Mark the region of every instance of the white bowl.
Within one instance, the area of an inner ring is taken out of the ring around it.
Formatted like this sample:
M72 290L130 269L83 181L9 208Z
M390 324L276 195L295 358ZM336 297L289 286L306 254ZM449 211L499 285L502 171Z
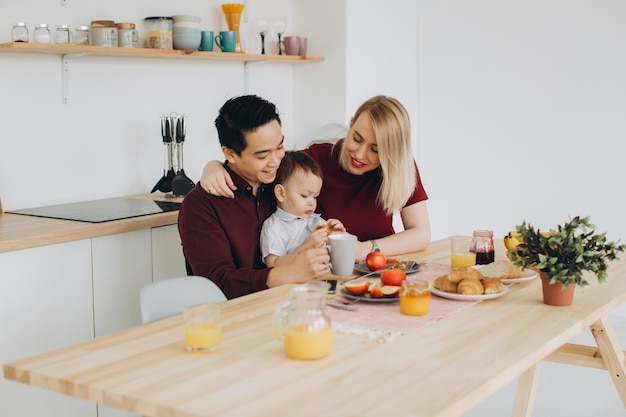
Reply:
M197 34L189 35L179 35L173 34L173 46L175 50L198 50L201 42L201 35L199 31Z

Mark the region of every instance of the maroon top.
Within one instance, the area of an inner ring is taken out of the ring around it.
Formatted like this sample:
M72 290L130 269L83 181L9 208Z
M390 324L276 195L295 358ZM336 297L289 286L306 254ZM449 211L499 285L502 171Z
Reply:
M333 149L333 143L324 143L312 145L304 151L313 157L322 168L323 176L323 186L319 197L317 210L324 219L335 218L342 222L348 232L357 236L359 241L364 241L381 238L395 233L392 223L394 216L387 215L383 209L377 204L376 199L382 180L380 168L369 172L363 175L353 175L343 169L339 164L339 152L344 140L339 140ZM417 181L414 193L407 201L406 206L429 199L422 185L417 165L415 166Z
M276 205L272 185L260 186L256 198L252 193L252 187L224 164L238 189L234 191L235 198L216 197L204 191L198 183L186 196L179 211L178 226L185 257L189 263L194 275L208 277L220 287L228 299L259 291L267 288L266 282L270 269L266 268L261 258L259 239L262 224L275 210Z

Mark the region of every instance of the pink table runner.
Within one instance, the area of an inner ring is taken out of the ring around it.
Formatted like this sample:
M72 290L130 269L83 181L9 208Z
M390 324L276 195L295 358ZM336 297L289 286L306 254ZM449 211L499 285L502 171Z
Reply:
M399 302L383 303L369 303L360 301L353 305L358 311L345 311L332 308L328 308L331 319L333 330L348 334L364 334L370 338L383 342L391 341L398 336L414 332L438 320L455 314L479 302L480 301L463 301L447 299L431 294L430 303L430 312L424 316L409 316L401 314L399 310ZM437 277L446 274L450 271L450 267L433 264L424 265L419 272L408 275L408 279L420 279L432 282Z

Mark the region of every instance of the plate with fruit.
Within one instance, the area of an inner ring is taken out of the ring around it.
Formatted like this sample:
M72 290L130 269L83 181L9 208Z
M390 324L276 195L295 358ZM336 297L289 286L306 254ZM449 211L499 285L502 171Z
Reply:
M340 292L344 297L355 300L361 300L366 302L381 303L389 303L399 301L399 296L400 286L383 286L379 284L364 280L360 281L351 281L341 288Z
M369 280L358 278L345 282L340 291L347 298L379 303L386 303L398 301L400 290L402 283L406 278L406 272L402 269L390 269L383 271L380 275L380 279L373 280Z
M405 273L412 273L417 272L420 268L420 264L414 261L399 261L391 258L387 258L382 252L370 252L364 261L356 262L354 269L360 273L368 273L387 268L399 269L404 270ZM379 271L371 275L380 275Z

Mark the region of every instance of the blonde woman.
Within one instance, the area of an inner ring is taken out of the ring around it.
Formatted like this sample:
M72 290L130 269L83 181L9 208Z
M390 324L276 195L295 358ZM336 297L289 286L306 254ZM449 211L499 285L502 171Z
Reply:
M430 224L426 205L427 195L422 185L418 169L412 156L409 115L403 105L395 99L387 96L375 96L363 103L352 117L349 130L345 138L333 143L314 144L303 150L321 166L325 181L318 199L318 210L323 218L340 218L347 230L358 237L357 258L362 259L371 251L378 250L389 256L416 251L424 250L430 242ZM201 180L202 187L209 193L233 198L235 186L219 161L212 161L205 166ZM393 215L396 211L400 214L404 228L403 232L395 233L393 226Z

